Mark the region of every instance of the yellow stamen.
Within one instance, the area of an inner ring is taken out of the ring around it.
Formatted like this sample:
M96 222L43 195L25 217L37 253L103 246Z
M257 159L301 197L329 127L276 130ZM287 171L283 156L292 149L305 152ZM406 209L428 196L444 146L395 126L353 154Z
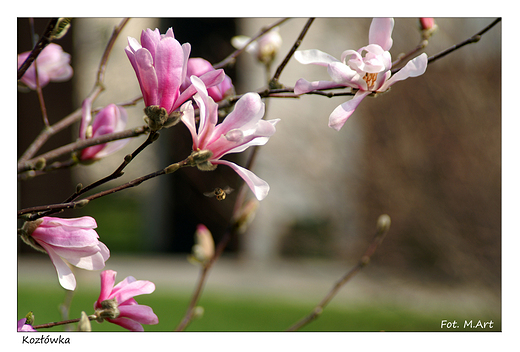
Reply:
M378 73L366 73L363 79L367 84L367 88L369 89L373 88L374 85L376 81Z

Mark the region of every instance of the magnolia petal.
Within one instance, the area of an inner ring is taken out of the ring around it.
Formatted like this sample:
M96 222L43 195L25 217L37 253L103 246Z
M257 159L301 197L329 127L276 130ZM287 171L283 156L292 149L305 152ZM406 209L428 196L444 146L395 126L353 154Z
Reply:
M329 118L329 122L328 126L338 131L340 130L346 121L352 114L364 98L372 92L368 91L364 91L360 90L355 94L354 98L342 104L335 109L331 114Z
M40 218L44 221L39 225L48 227L52 226L61 227L63 226L82 229L87 228L93 229L97 228L97 224L94 218L87 216L82 216L84 217L65 219L67 218L44 217Z
M415 58L411 60L400 70L394 75L389 78L383 85L379 90L383 91L387 90L390 86L399 81L404 80L410 77L416 77L422 75L425 71L427 67L428 60L426 52L422 54Z
M326 66L331 63L340 61L334 57L326 53L316 49L311 49L309 50L297 51L293 54L296 60L303 64L314 64L322 66Z
M212 86L217 85L223 81L225 75L224 70L221 69L217 70L211 71L198 77L203 83L206 89ZM173 107L173 111L174 110L181 105L187 100L197 93L197 89L192 84L182 92L179 96Z
M143 332L144 330L143 326L139 323L131 319L127 318L117 318L115 319L108 319L106 320L110 322L120 326L130 331L139 332Z
M328 73L336 84L360 89L367 90L367 86L361 75L357 72L346 65L340 62L336 62L329 65L327 69Z
M141 324L151 325L158 324L159 321L157 315L153 311L151 307L144 305L125 305L123 306L119 306L118 308L120 312L120 318L127 318L135 321Z
M143 96L144 101L146 106L154 105L158 105L159 103L157 94L158 80L155 69L153 65L153 59L150 52L146 49L143 48L138 50L135 55L136 63L137 63L140 80L140 86Z
M211 162L214 164L219 164L226 165L230 167L235 170L238 174L246 183L259 201L263 200L267 195L270 188L267 182L261 179L252 172L231 162L223 160L219 160Z
M372 21L369 32L369 44L378 44L383 50L388 51L392 47L393 41L391 37L394 25L394 18L374 18Z
M221 134L225 134L229 131L235 129L239 129L243 130L254 127L259 120L263 117L265 110L265 105L257 93L250 92L242 96L235 105L234 109L224 120L224 121L215 128L215 135L220 136Z
M124 302L136 296L144 294L149 294L155 291L155 287L154 283L149 281L143 280L138 280L133 282L132 282L125 286L120 289L114 297L117 299L118 304L124 304Z
M101 284L100 295L95 305L95 309L101 307L101 302L107 299L109 299L110 294L114 285L117 272L112 270L106 270L100 273L101 280Z
M341 87L341 85L336 83L337 82L325 81L318 81L310 82L302 78L296 82L294 89L294 93L298 95L310 92L315 90L326 89L332 88Z
M39 243L47 252L56 270L58 277L60 285L65 289L70 290L75 290L76 285L76 281L74 276L71 270L65 262L52 248L52 247L44 243Z
M159 106L163 107L169 112L178 96L181 83L181 75L183 70L184 60L183 51L179 42L171 37L165 37L157 44L154 62L155 71L157 76L158 86L157 86L159 94L158 98Z
M186 103L181 106L180 110L182 113L181 121L183 122L190 132L192 137L193 145L193 150L197 150L199 144L198 133L197 135L196 124L194 114L194 109L191 101L187 101Z

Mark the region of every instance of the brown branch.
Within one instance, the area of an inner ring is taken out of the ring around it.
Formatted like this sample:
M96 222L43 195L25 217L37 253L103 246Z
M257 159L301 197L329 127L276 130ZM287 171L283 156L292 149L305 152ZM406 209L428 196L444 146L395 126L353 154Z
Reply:
M311 313L286 330L288 331L296 331L319 317L328 303L332 300L342 287L370 262L371 257L374 253L376 249L382 242L390 227L390 217L387 215L381 215L378 220L377 225L377 231L368 248L355 267L354 267L341 278L332 288L329 292L312 311Z
M44 32L29 55L26 59L18 69L17 74L17 79L20 80L23 76L27 70L36 59L41 52L46 46L52 42L52 34L58 22L59 18L52 18L49 22Z
M35 157L23 163L18 163L18 173L36 169L35 168L35 164L41 160L44 160L47 164L56 159L63 156L92 146L110 142L113 141L122 139L135 137L145 133L149 130L147 126L141 126L136 128L104 135L94 138L76 141Z
M284 18L262 29L258 34L253 37L240 49L238 49L223 60L212 66L216 69L222 68L226 66L234 63L237 56L241 54L251 43L259 38L276 26L278 26L290 18Z
M278 81L281 74L283 70L296 50L297 50L301 43L307 32L314 20L314 18L309 18L293 46L288 53L283 61L279 66L270 82L270 86L276 87L279 85Z

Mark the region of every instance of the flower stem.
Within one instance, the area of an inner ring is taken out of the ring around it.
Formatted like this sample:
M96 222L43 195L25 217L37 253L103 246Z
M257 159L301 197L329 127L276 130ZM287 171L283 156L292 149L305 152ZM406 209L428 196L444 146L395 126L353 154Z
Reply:
M390 227L390 219L386 214L379 217L377 229L376 233L368 248L355 267L354 267L341 278L332 288L327 294L312 311L311 313L286 330L288 331L296 331L319 317L328 303L332 300L342 287L360 271L364 267L368 264L377 247L381 244Z

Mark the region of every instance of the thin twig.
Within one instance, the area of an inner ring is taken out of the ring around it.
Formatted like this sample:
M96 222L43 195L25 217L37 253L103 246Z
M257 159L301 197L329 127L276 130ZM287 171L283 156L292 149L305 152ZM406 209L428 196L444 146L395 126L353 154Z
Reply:
M108 134L97 137L83 140L79 140L35 157L22 164L18 163L18 173L24 172L30 170L34 170L34 164L40 160L43 160L48 163L60 157L92 146L106 143L117 140L135 137L148 132L148 128L146 125L135 128Z
M212 66L216 69L223 68L235 62L236 57L240 55L251 43L259 38L269 31L273 28L280 25L284 22L290 18L284 18L264 28L257 34L248 41L242 48L238 49L231 54L223 60L216 64Z
M277 86L280 75L294 53L298 48L301 44L301 43L307 32L314 20L314 18L309 18L302 30L299 36L291 49L277 69L272 79L271 80L271 84L269 85L276 86Z
M52 42L52 38L51 35L56 26L58 22L59 18L52 18L49 22L44 32L38 41L29 55L26 59L18 69L17 74L17 79L20 80L23 76L27 70L36 59L41 52L46 46Z
M342 287L360 271L364 267L370 262L371 257L374 253L376 249L382 242L390 227L390 217L387 215L381 215L378 220L377 231L374 237L366 251L357 264L339 280L317 306L313 309L311 313L286 330L289 331L296 331L309 323L319 317L328 303L332 300Z

